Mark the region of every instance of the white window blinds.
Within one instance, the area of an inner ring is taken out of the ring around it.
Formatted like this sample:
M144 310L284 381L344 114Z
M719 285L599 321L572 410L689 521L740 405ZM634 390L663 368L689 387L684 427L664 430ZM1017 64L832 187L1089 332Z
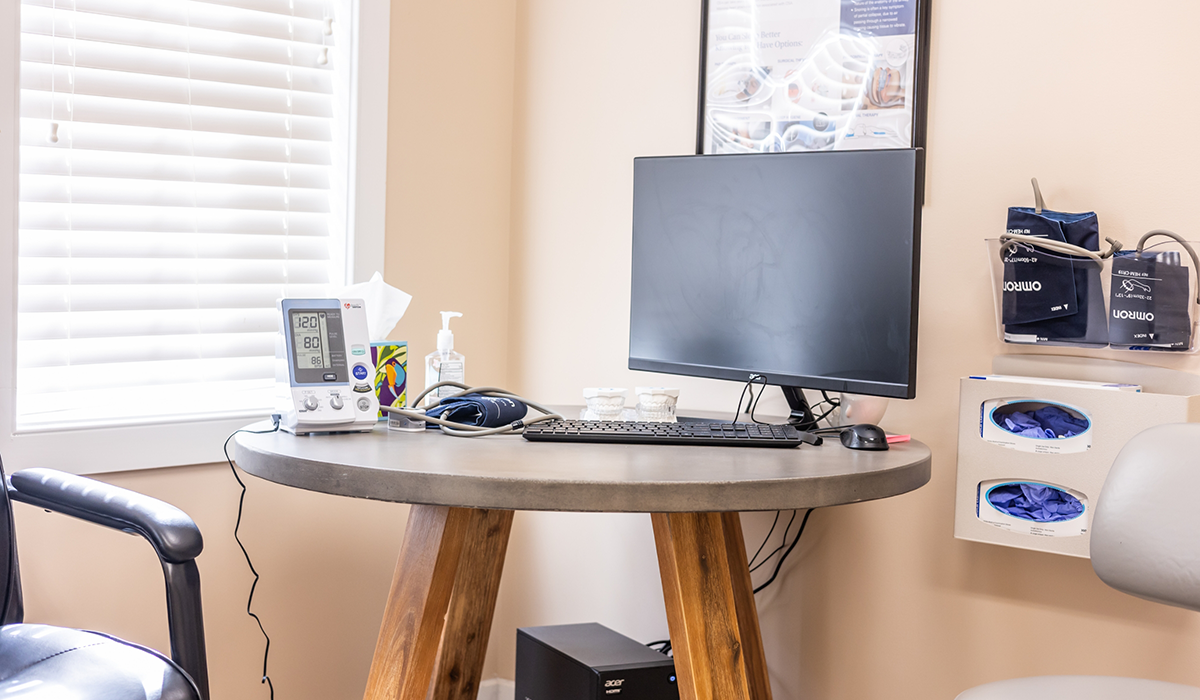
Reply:
M271 412L274 379L275 299L284 296L324 296L328 285L345 283L350 23L339 21L345 0L21 0L21 35L17 431L130 424Z

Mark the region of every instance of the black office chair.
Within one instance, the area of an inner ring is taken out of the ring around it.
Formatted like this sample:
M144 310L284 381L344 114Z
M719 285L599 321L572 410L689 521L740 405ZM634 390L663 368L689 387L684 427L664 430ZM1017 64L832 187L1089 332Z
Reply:
M204 546L196 524L181 510L155 499L87 478L48 469L25 469L6 479L0 463L0 483L6 483L0 508L0 639L0 698L28 700L209 700L199 574L195 561ZM10 499L145 537L161 559L166 581L171 659L156 651L99 633L37 624L23 624L23 605Z

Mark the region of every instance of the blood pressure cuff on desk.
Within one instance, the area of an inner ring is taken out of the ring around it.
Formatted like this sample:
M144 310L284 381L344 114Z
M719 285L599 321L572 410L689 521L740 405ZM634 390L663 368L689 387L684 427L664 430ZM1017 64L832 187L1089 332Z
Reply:
M477 394L468 394L462 396L443 399L439 405L427 411L425 415L466 425L486 427L498 427L510 424L525 417L528 409L525 404L509 398L485 396ZM435 429L440 427L432 423L428 423L426 428Z
M1049 252L1028 244L1014 243L1015 247L1005 255L1002 318L1005 334L1021 342L1043 342L1064 341L1107 344L1107 326L1103 308L1104 301L1100 280L1101 267L1090 260ZM1093 212L1072 214L1042 209L1040 213L1031 208L1015 207L1009 209L1007 227L1009 232L1068 243L1090 250L1099 251L1098 219ZM1092 308L1098 301L1099 309Z

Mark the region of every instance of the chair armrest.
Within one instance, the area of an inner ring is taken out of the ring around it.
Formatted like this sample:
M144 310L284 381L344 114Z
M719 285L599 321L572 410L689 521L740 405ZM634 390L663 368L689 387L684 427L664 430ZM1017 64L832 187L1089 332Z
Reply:
M190 517L178 508L148 496L84 477L44 468L32 468L19 471L8 477L7 491L11 499L78 518L107 527L140 535L150 542L162 563L166 584L168 621L172 659L183 668L197 685L203 700L208 700L209 692L199 572L194 560L202 551L203 543L200 531Z
M141 535L149 541L163 562L179 564L194 560L204 548L201 533L191 518L181 510L157 499L91 479L46 468L29 468L9 475L8 493L13 500L72 516L100 525Z

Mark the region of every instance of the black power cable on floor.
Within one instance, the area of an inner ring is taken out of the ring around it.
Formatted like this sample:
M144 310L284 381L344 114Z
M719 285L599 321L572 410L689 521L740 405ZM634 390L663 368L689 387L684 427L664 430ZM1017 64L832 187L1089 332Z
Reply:
M277 414L272 416L273 426L272 430L254 431L240 429L233 432L224 443L223 450L235 479L241 488L241 493L239 497L237 517L234 530L234 537L242 552L250 570L254 577L249 593L246 610L247 614L255 620L265 640L262 678L260 682L268 685L270 700L274 700L274 688L267 671L270 645L270 639L266 632L262 622L258 615L252 612L251 607L255 590L260 578L238 533L242 517L244 501L247 489L245 484L240 478L228 451L228 444L237 433L262 434L267 434L279 431L281 417Z

